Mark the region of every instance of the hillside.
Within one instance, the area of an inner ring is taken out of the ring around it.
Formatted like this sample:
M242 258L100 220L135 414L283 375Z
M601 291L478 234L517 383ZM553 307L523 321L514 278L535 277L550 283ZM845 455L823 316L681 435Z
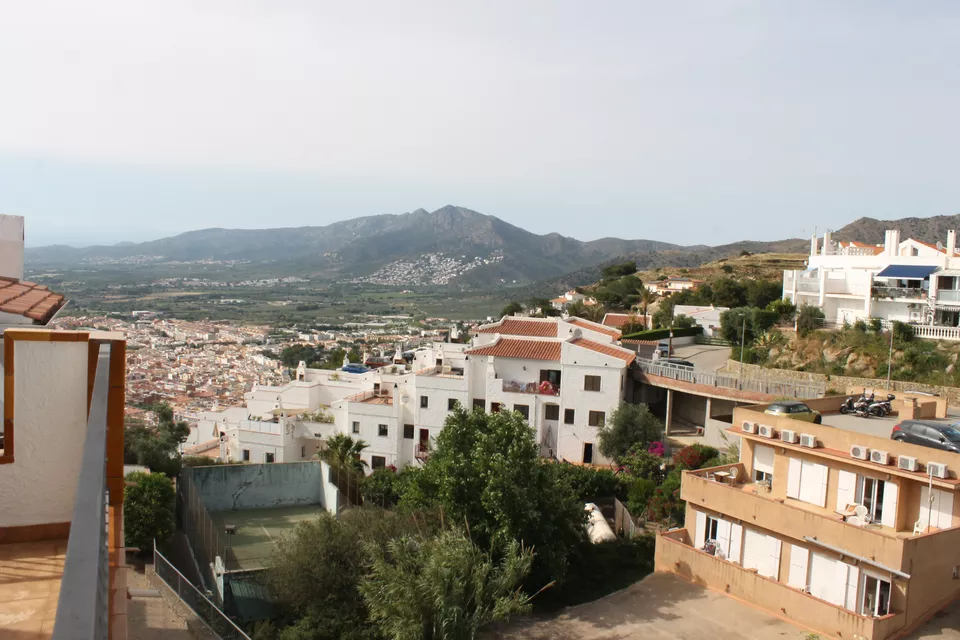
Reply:
M889 229L900 229L901 239L913 238L930 243L945 242L947 231L960 228L960 214L935 216L924 218L910 217L894 220L883 221L867 217L863 217L832 233L834 239L848 241L855 240L870 244L883 244L885 236L885 231Z
M338 222L327 226L254 230L206 229L149 242L90 247L79 249L60 246L27 249L27 263L33 267L155 262L238 261L265 263L294 272L334 278L366 276L394 263L400 263L400 267L425 255L443 254L445 269L463 272L458 281L465 284L510 281L528 282L596 264L610 257L611 252L638 253L679 248L672 244L647 240L604 239L586 242L556 234L537 235L492 216L455 206L447 206L431 213L421 209L401 215L379 215ZM462 266L474 262L468 270Z

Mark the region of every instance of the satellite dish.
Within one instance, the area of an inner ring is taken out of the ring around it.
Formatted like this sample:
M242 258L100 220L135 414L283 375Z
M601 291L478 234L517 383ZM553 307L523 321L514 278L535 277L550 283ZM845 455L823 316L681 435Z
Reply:
M578 339L582 338L582 331L580 328L576 328L575 330L574 328L573 335L574 339Z

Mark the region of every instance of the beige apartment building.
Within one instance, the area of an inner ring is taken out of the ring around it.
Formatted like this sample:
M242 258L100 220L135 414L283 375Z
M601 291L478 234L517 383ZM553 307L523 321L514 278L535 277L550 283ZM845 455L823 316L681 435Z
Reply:
M685 473L680 496L686 501L686 526L657 536L656 571L670 572L764 609L830 638L881 640L905 635L960 595L960 454L952 453L764 413L764 406L736 408L730 435L741 436L740 463ZM830 405L838 400L826 398L808 403Z

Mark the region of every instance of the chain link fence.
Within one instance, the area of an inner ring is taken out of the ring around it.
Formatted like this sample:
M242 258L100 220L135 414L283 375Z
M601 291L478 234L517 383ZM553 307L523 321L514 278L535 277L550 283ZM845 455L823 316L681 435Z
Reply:
M154 543L154 569L157 575L200 619L215 635L223 640L251 640L251 638L223 613L207 596L202 593L193 585L157 550Z

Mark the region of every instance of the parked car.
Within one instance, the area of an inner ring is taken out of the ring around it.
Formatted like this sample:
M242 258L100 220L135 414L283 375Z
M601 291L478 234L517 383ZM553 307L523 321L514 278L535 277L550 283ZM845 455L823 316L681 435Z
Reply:
M689 368L694 368L694 363L675 357L671 357L659 360L658 364Z
M960 453L960 423L944 423L922 420L906 420L894 426L891 435L891 439L895 440L948 451Z
M370 368L364 365L355 363L351 363L342 367L341 371L348 373L362 374L370 371Z
M786 416L790 418L817 424L822 424L822 417L820 413L809 408L805 403L797 401L783 401L770 404L764 412L766 414L782 416Z
M659 358L667 358L671 355L670 350L669 341L662 341L657 344L656 350Z

